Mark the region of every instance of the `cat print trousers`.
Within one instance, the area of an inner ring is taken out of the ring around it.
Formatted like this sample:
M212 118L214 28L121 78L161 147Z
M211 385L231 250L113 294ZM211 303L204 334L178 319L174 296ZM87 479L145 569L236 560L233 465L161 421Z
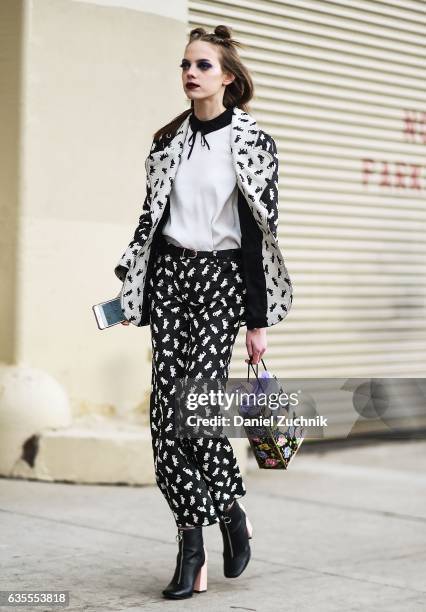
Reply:
M156 481L170 508L178 527L205 526L219 522L223 511L234 499L246 495L246 490L233 449L227 437L178 437L173 435L174 416L175 378L228 379L229 367L233 348L245 308L246 290L241 271L241 260L233 254L226 258L184 257L180 254L159 251L156 256L148 290L152 349L152 368L150 414L150 422Z

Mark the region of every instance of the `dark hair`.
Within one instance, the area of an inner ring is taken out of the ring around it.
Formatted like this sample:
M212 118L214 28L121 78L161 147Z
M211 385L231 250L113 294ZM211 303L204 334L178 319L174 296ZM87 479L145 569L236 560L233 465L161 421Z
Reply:
M246 112L249 112L248 103L252 98L254 94L254 85L248 70L243 64L237 52L237 47L242 47L241 43L232 38L231 29L224 25L220 25L215 28L214 33L207 33L205 29L201 27L194 28L190 31L187 46L191 43L196 40L206 41L218 46L220 50L219 59L221 65L222 71L232 73L235 77L233 82L227 85L224 92L223 104L227 108L236 106ZM194 102L192 99L190 108L177 116L171 121L156 131L152 137L156 140L160 138L167 133L174 134L179 126L189 114L193 112Z

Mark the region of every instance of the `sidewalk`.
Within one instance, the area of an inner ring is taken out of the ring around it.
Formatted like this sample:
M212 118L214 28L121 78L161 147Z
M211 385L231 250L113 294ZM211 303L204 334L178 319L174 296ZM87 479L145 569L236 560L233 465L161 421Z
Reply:
M329 612L346 610L420 611L426 608L426 441L393 441L314 453L301 450L287 472L254 469L245 479L248 493L243 500L253 526L252 559L246 571L237 579L225 579L222 573L222 544L219 526L204 528L205 540L209 555L209 590L184 601L164 600L160 594L173 575L177 551L176 530L167 505L158 487L96 486L0 479L0 590L70 590L70 610L100 611L141 610L207 610L217 612L232 610L275 612L279 610L324 611ZM28 607L12 609L50 610L54 608Z

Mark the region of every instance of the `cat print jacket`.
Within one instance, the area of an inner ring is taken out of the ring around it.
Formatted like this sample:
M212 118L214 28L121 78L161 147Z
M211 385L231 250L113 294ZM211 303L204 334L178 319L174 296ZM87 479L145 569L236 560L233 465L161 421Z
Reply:
M260 129L252 116L235 106L233 110L231 125L231 149L238 185L238 209L241 232L242 270L247 291L246 316L240 323L250 329L271 326L283 320L291 308L293 296L292 284L277 239L278 203L278 160L276 144L271 136ZM138 327L149 325L149 282L153 269L159 237L169 214L170 206L169 198L180 160L189 124L189 114L173 135L168 133L153 141L150 152L145 162L146 174L146 194L138 224L133 237L114 269L115 274L123 283L120 295L121 305L125 318Z

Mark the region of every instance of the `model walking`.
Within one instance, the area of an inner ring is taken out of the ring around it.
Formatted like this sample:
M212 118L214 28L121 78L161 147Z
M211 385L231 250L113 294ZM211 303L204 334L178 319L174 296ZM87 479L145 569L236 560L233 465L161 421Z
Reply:
M266 328L284 319L292 304L292 285L277 241L278 195L278 159L274 139L259 128L245 109L253 94L253 83L236 50L238 45L227 26L218 26L212 35L201 28L192 29L181 64L184 90L191 102L191 107L155 133L150 153L146 161L146 196L135 235L114 270L123 283L121 295L125 324L150 325L153 357L152 364L150 419L156 481L172 512L177 526L179 547L175 572L163 595L169 598L183 598L207 589L207 554L203 542L202 527L219 523L223 539L225 577L238 577L250 561L251 526L243 506L236 501L247 493L232 446L226 437L179 438L174 435L176 387L175 382L179 378L227 380L233 348L240 326L247 325L246 344L250 362L257 364L266 350Z

